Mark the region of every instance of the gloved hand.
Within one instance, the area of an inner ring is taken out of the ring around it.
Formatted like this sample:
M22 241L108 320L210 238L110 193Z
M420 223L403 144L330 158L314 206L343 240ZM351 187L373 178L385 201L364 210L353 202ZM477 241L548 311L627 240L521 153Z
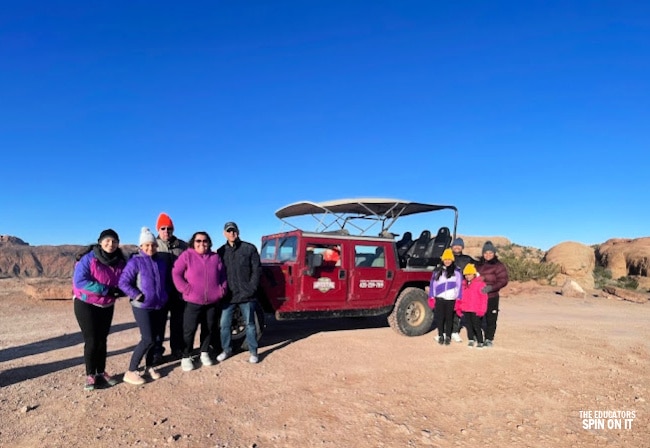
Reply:
M481 289L481 292L486 294L490 293L493 289L494 288L490 285L487 285Z
M125 294L120 288L116 287L109 287L108 294L109 297L116 298L123 297L126 295Z
M435 298L428 297L428 305L431 310L435 309L435 305L436 303Z

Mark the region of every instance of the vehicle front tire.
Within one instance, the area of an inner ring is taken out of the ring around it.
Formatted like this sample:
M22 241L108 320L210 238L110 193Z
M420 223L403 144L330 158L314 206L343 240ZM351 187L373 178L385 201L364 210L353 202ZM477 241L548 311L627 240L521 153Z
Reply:
M392 312L388 317L388 324L398 333L405 336L420 336L425 334L431 330L433 324L434 316L433 312L428 306L427 299L427 295L422 289L411 287L403 290L398 297Z

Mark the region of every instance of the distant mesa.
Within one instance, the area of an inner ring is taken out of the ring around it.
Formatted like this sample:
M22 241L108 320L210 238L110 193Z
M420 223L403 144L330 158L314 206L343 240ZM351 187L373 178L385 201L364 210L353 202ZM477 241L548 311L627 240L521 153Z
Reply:
M23 245L30 245L21 239L20 238L8 235L0 235L0 245L4 244Z

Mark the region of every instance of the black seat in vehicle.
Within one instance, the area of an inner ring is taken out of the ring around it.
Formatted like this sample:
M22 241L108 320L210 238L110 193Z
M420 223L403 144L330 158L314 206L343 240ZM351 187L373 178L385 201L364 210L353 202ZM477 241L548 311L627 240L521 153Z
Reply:
M441 227L438 231L437 235L430 242L425 255L428 259L428 265L438 265L441 261L441 257L445 249L449 247L452 241L452 238L449 227Z
M406 262L407 266L426 266L426 261L425 256L427 248L431 240L431 232L427 230L423 230L417 240L415 241L407 251L406 256Z
M413 244L414 242L412 238L412 233L407 231L400 240L396 242L396 248L400 262L401 267L405 267L406 263L406 254L409 249Z

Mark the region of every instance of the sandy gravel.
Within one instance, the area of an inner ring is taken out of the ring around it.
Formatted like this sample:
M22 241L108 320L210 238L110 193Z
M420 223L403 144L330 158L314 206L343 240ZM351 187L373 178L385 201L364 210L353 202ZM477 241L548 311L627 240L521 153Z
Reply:
M441 347L433 342L433 333L413 339L395 334L383 318L277 322L270 318L260 347L261 363L251 366L243 353L214 366L183 373L177 361L165 364L162 379L138 387L122 383L110 388L85 393L81 338L70 300L42 301L27 298L7 280L0 280L0 441L2 447L253 447L452 447L461 446L506 447L533 447L650 446L650 373L650 306L597 297L579 299L563 298L550 288L504 296L495 345L492 349L469 349L464 342ZM128 302L118 304L110 338L108 368L122 376L138 336ZM584 429L580 411L596 413L604 411L633 412L634 420L604 419L605 429ZM621 422L621 429L606 427Z

